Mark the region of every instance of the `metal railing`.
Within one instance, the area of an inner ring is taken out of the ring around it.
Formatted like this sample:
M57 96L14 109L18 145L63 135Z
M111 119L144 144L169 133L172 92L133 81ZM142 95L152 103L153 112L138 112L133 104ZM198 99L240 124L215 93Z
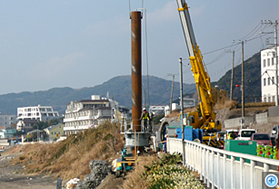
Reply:
M232 189L254 189L258 188L261 189L263 180L262 172L269 172L278 173L279 161L251 155L227 151L211 147L203 144L190 141L184 139L185 155L185 160L184 164L193 171L197 171L200 175L200 179L208 186L206 187L225 189L229 188ZM182 153L182 143L181 139L171 138L167 138L167 151L170 153L178 152Z

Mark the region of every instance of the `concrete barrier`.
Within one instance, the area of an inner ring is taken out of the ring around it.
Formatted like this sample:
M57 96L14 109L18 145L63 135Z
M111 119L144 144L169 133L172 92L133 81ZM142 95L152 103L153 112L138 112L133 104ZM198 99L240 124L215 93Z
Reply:
M232 128L238 127L242 126L240 124L240 120L243 118L241 117L237 118L229 119L226 119L224 122L224 127L227 128ZM244 117L244 126L248 126L255 121L254 117Z
M268 123L268 113L266 112L264 113L256 114L255 117L255 122L258 123Z
M269 117L279 117L279 106L273 106L271 107L268 108Z

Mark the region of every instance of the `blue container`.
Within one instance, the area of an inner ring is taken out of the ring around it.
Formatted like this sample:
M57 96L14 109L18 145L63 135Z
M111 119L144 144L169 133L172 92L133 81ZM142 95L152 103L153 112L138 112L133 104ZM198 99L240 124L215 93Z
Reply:
M193 139L193 127L191 126L184 126L184 138L185 140L189 140L192 141ZM182 128L176 128L176 130L177 138L182 139Z

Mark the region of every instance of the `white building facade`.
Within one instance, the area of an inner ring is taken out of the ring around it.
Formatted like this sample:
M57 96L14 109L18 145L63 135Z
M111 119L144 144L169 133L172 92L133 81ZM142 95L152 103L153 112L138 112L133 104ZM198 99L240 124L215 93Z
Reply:
M275 102L276 98L276 87L278 87L276 84L276 60L275 47L273 47L261 51L261 76L262 74L261 83L261 92L262 102ZM279 47L277 47L277 54L279 50Z
M56 110L55 112L51 106L43 106L39 105L37 106L21 107L17 108L17 119L20 120L28 119L32 119L40 121L44 121L49 120L56 118L59 118L59 114Z
M75 134L79 132L89 128L96 127L103 122L104 122L113 118L112 112L112 108L110 106L110 101L105 98L101 99L99 95L92 95L90 100L71 101L67 106L65 113L64 124L65 122L64 130L66 135Z

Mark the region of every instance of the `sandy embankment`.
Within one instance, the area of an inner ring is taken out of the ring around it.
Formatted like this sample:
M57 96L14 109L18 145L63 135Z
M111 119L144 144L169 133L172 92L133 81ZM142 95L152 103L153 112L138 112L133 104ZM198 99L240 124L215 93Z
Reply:
M9 165L10 160L15 157L19 155L19 153L14 154L12 153L8 153L4 152L0 157L0 189L48 189L52 189L56 188L56 179L50 176L35 175L27 174L23 174L23 171L24 167L18 165L12 166Z

